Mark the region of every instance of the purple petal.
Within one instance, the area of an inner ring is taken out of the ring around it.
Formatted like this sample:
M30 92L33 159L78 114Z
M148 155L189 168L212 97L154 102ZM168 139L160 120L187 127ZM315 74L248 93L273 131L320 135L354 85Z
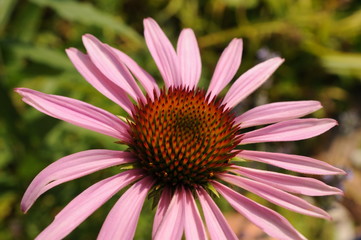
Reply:
M289 192L293 193L306 195L311 196L339 195L343 194L341 190L337 188L329 186L322 182L313 178L301 177L294 176L286 174L279 173L261 170L242 167L234 165L231 171L238 174L248 177L255 180L283 190Z
M184 221L185 235L186 239L195 239L193 240L202 239L207 239L205 229L201 218L195 201L193 196L190 190L186 189L185 191L186 197L182 199L185 200L184 205L184 215L185 223Z
M83 77L95 88L105 96L116 103L120 106L130 115L132 115L133 103L129 99L126 92L103 75L96 67L92 62L88 55L84 54L75 48L71 48L66 51L70 59L76 68Z
M219 94L223 89L234 77L241 63L243 44L242 39L233 39L227 47L223 52L217 64L207 93L210 97L210 99Z
M220 239L237 240L238 238L231 228L220 210L208 194L204 189L200 188L197 192L199 197L200 202L202 207L207 226L211 239Z
M328 213L321 209L312 205L306 201L300 198L288 193L273 187L267 184L265 184L248 179L233 175L229 174L219 174L220 179L235 185L255 194L265 199L270 202L290 210L296 212L306 215L322 218L330 220L331 218Z
M235 121L236 124L240 124L241 129L242 128L273 123L302 117L319 109L322 108L321 104L317 101L295 101L291 102L279 102L267 104L260 106L254 108L244 113L236 118Z
M147 72L142 68L131 58L124 53L114 48L107 45L107 46L119 60L119 61L123 62L132 73L139 81L141 83L145 90L152 100L154 99L154 90L158 95L160 92L159 88L154 78Z
M300 234L284 217L274 211L263 206L249 199L229 188L217 182L213 182L213 184L216 189L230 204L237 211L263 230L265 232L272 237L279 239L286 240L294 240L305 239L305 237Z
M63 239L96 210L124 187L136 180L142 177L142 170L130 170L103 180L93 185L84 191L71 201L67 206L63 208L61 212L57 214L53 222L37 236L37 240L45 239L44 240L50 239L54 240L59 239Z
M108 215L102 227L97 239L114 239L133 240L135 232L140 213L146 197L149 191L154 183L154 181L151 177L147 177L137 182L125 192L117 202Z
M278 58L273 58L259 64L249 70L240 76L233 84L224 98L223 102L228 108L232 108L249 95L265 82L282 63L285 60Z
M280 153L264 152L258 151L242 150L237 156L245 159L250 160L261 162L269 164L289 170L302 173L320 175L325 175L346 174L343 170L337 168L325 162L308 157L303 156Z
M110 80L121 88L125 90L134 100L139 100L137 99L145 100L144 96L132 75L123 63L118 60L116 56L110 51L108 47L93 36L89 34L83 35L83 42L92 61L99 70Z
M192 89L194 89L197 85L201 75L201 70L202 66L201 63L201 59L198 44L194 32L190 29L184 29L181 33L178 40L177 49L181 70L182 82L183 85Z
M177 86L181 85L181 77L179 69L179 60L173 46L172 45L167 37L157 23L151 18L144 19L144 34L147 46L165 82L166 87Z
M116 116L106 111L81 101L61 96L46 94L31 89L19 88L15 90L23 97L23 101L40 111L48 115L88 129L125 141L129 140L128 125L123 122Z
M184 211L185 207L184 204L186 196L183 189L177 188L175 192L166 213L153 238L155 240L161 240L168 239L177 240L181 239L183 232L185 219L184 216Z
M319 135L327 131L331 128L338 124L334 119L294 119L281 122L259 129L249 132L243 134L242 137L241 144L257 143L262 142L271 142L294 141L301 140L311 138Z
M87 175L105 168L135 161L134 157L132 157L131 153L118 151L106 150L89 150L70 155L62 158L51 164L40 172L33 180L27 189L23 197L21 204L22 211L27 212L28 210L40 195L52 188L62 183Z
M154 238L156 232L164 217L169 205L171 201L171 191L169 188L165 187L163 190L161 197L158 204L157 210L155 214L153 225L152 236Z

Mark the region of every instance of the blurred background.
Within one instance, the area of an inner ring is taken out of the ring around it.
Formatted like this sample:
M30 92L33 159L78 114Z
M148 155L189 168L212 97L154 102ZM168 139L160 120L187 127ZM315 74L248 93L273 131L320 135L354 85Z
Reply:
M310 239L326 239L345 240L360 239L361 233L361 100L361 0L215 0L211 1L177 0L170 1L160 0L139 1L125 0L89 0L83 1L57 0L0 0L0 240L32 239L51 222L54 217L70 200L87 187L98 181L119 171L115 168L99 172L57 187L43 195L25 216L19 208L22 195L29 184L39 171L57 159L76 152L95 148L124 149L110 138L51 118L25 105L13 91L14 87L26 87L49 93L63 95L85 101L119 115L124 114L122 110L95 90L77 73L64 52L65 48L74 47L84 50L81 40L83 34L90 33L107 43L127 53L162 83L160 76L144 42L142 20L146 17L154 17L175 45L181 28L192 28L196 33L201 50L203 69L200 87L207 87L218 58L222 51L233 38L244 38L243 60L238 75L259 62L277 55L287 59L270 80L237 108L237 114L257 105L277 101L313 99L321 102L324 108L311 116L316 117L331 117L339 121L339 126L317 138L294 143L259 144L252 148L311 156L345 169L349 175L324 177L320 179L345 191L345 197L320 197L307 199L330 212L335 221L330 222L297 214L275 206L249 193L244 194L280 212L301 232ZM121 193L120 193L92 215L89 219L69 235L66 239L95 239L108 212ZM218 202L240 239L270 239L259 230L233 211L221 198ZM153 214L151 206L148 202L143 209L135 239L150 239ZM279 171L283 170L261 165L255 167Z

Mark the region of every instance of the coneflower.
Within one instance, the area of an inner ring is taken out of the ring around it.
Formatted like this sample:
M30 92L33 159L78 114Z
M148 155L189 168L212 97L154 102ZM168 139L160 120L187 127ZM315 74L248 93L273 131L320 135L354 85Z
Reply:
M298 118L320 109L321 105L316 101L277 102L256 107L238 116L231 110L240 102L267 80L284 60L276 57L257 65L240 76L222 99L219 94L234 77L241 63L242 39L234 39L224 51L219 59L208 89L204 90L197 87L201 72L200 52L192 29L186 29L181 32L176 50L155 21L149 18L144 21L146 43L157 65L165 84L163 88L158 87L155 80L135 62L122 52L107 45L90 35L86 35L82 38L88 54L72 48L67 50L67 54L77 69L91 85L126 111L129 115L122 119L104 110L77 100L21 88L16 89L26 103L51 116L94 131L116 138L118 143L129 146L127 151L101 150L89 150L73 154L57 160L38 174L27 189L20 206L25 213L42 193L60 184L109 167L126 164L120 173L96 183L77 196L57 215L52 223L38 235L37 239L62 239L109 199L123 188L130 185L129 189L122 195L110 212L101 229L97 239L133 239L141 210L147 195L157 204L153 225L152 239L159 239L208 239L237 239L223 215L211 197L218 194L226 199L232 207L274 238L295 240L304 238L284 217L272 210L259 204L226 186L230 184L240 187L284 208L307 215L329 219L329 214L295 195L301 194L311 196L342 194L340 190L313 178L295 176L240 166L234 161L235 157L269 164L299 173L324 175L345 173L341 170L321 161L307 157L287 154L244 150L243 145L264 142L293 141L310 138L323 133L337 124L333 119ZM196 203L200 202L206 225L205 227ZM268 126L247 132L246 128L261 125Z

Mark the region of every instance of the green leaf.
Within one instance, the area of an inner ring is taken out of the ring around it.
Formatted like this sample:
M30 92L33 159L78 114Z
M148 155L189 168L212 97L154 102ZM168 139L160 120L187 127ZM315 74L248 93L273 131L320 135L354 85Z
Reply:
M66 57L65 53L63 53L57 50L51 49L46 47L23 44L15 43L17 44L11 44L9 47L17 54L21 57L27 58L35 62L39 63L59 69L73 69L72 65L68 58Z
M18 0L1 0L0 3L0 35L2 31L10 18L10 16L15 5L17 1Z
M142 39L137 32L123 23L119 20L108 14L97 9L92 5L88 3L78 2L72 1L42 0L31 0L32 2L41 6L48 7L52 9L58 13L62 17L67 20L81 23L86 25L90 25L97 26L101 28L110 29L116 32L126 36L138 44L142 44Z
M329 54L322 56L321 55L321 60L322 64L329 72L334 73L339 75L357 77L361 80L361 54L341 53L335 53L333 54Z
M217 195L218 199L220 197L219 194L212 184L208 183L205 187L207 187L205 188L211 192L211 193L215 194L216 197Z

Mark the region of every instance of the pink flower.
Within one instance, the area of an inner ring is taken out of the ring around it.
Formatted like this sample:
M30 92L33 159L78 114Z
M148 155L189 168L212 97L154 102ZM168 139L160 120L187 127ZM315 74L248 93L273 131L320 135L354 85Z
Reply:
M278 57L270 59L252 68L239 77L232 85L224 98L218 98L219 94L234 77L241 63L242 39L234 39L221 55L207 91L198 89L197 84L201 74L201 63L199 49L193 31L189 29L182 30L175 50L161 29L153 19L144 20L146 42L164 80L165 87L160 89L152 77L124 53L101 42L93 36L87 34L82 38L88 54L72 48L67 50L67 54L77 69L91 85L130 114L125 121L106 111L78 100L38 92L30 89L20 88L16 90L23 97L23 101L48 115L115 138L129 147L129 151L89 150L73 154L57 160L38 174L28 188L21 202L21 209L26 213L39 196L48 190L60 184L109 167L129 163L134 167L94 184L75 198L57 215L52 223L38 235L37 239L62 239L116 193L126 186L131 186L120 198L108 215L99 234L98 239L133 239L144 200L151 193L155 200L159 199L153 225L152 239L181 239L183 235L188 239L207 239L206 228L211 239L237 239L221 212L210 196L209 192L217 192L227 200L233 208L274 238L295 240L305 238L280 214L249 199L226 186L224 182L240 187L284 208L303 214L330 220L328 213L297 196L301 194L311 196L342 194L340 190L315 179L289 175L239 166L233 157L270 164L285 169L307 174L345 174L341 170L321 161L307 157L289 154L242 150L243 145L262 142L294 141L310 138L323 133L337 124L335 120L306 118L298 119L321 108L320 102L314 101L279 102L256 107L238 116L231 111L234 107L267 80L284 60ZM206 223L205 227L195 201L200 201ZM271 124L252 131L245 131L247 127Z

